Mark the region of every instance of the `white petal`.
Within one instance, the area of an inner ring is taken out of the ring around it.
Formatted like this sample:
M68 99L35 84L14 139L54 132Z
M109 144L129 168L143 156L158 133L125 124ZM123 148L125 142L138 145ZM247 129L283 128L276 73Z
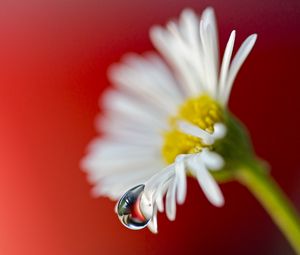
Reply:
M162 130L158 127L154 125L146 125L146 123L135 119L134 120L128 119L122 115L120 116L119 114L115 115L114 113L110 112L106 112L106 113L100 116L100 114L96 119L96 126L99 132L102 133L108 133L112 131L110 130L118 130L123 129L132 131L140 133L145 133L148 135L153 135L157 136L161 131Z
M153 214L153 215L148 225L149 230L153 233L157 234L158 233L157 224L157 210L155 207Z
M155 202L157 206L158 210L158 211L163 212L164 210L163 198L162 194L159 194L156 199Z
M203 50L203 54L204 67L206 75L206 82L207 82L206 86L207 90L213 98L216 98L217 94L218 70L219 56L218 52L219 50L218 46L217 31L214 13L212 8L207 8L204 12L201 19L200 24L200 33Z
M224 98L224 105L226 105L228 101L232 86L236 76L240 68L245 60L252 49L254 45L257 38L257 34L253 34L246 39L239 49L234 58L231 64L229 71L228 77L226 82L226 86Z
M137 99L132 96L131 97L121 92L114 90L110 90L105 93L101 102L101 106L103 105L104 109L108 112L114 113L116 117L120 117L124 119L129 122L133 122L150 126L164 127L165 122L168 115L167 113L158 110L143 101Z
M161 60L159 63L159 57L154 54L156 53L149 53L142 56L135 54L127 54L126 58L124 58L124 62L136 72L136 80L140 79L141 85L139 86L145 88L149 87L149 90L154 93L160 93L164 99L164 101L169 101L169 104L176 104L180 103L181 99L181 94L177 84L176 80L171 78L174 75L167 71L167 67L166 67ZM167 83L171 82L171 84ZM164 69L158 69L163 68Z
M155 206L152 201L147 198L147 195L146 197L144 192L140 200L140 208L142 213L145 217L149 219L150 218L153 216L154 212L154 208L156 208L156 204Z
M212 137L215 139L213 140L223 139L221 138L225 137L227 130L226 126L222 123L215 123L214 126L214 131L212 135Z
M162 91L156 89L151 85L155 83L146 71L142 71L128 65L123 64L116 64L111 66L109 70L109 76L113 83L121 89L127 91L132 94L151 105L154 109L157 108L161 111L167 114L173 114L176 109L176 103L167 94Z
M156 54L152 52L150 53L145 54L145 56L151 65L153 70L153 78L155 79L157 86L161 89L165 89L169 95L176 98L176 102L181 103L184 99L184 95L177 80L175 79L174 75L169 68L161 58L161 57Z
M112 168L110 171L110 168L101 167L97 169L93 169L88 173L87 178L89 182L93 184L96 183L106 183L106 185L112 185L115 181L117 186L119 185L122 186L128 179L129 183L132 180L143 178L143 183L154 174L156 173L157 168L155 162L154 164L149 166L145 166L144 164L139 167L126 168L122 167L118 168Z
M191 9L187 9L189 8L182 10L180 17L179 18L179 29L182 36L184 38L190 43L192 44L196 38L195 39L195 35L199 34L199 18L195 12Z
M187 190L186 184L186 180L185 165L183 160L179 160L179 162L177 162L175 166L176 176L177 194L177 201L179 204L183 204L185 200L186 196L186 188Z
M118 140L118 139L122 140L133 141L133 145L135 141L136 142L140 143L138 144L150 145L150 144L154 146L161 146L163 141L161 136L160 136L159 132L155 133L156 132L139 132L136 130L131 129L119 128L115 126L106 126L104 128L106 132L105 136L110 137L114 137L114 139Z
M127 144L123 143L103 137L104 138L97 138L93 140L92 141L89 145L88 148L89 155L95 155L95 157L102 157L112 159L116 159L115 158L120 156L129 157L133 157L141 155L153 155L157 156L158 151L158 147L147 147L143 145L131 144Z
M92 190L92 195L96 197L101 196L107 196L113 200L117 200L126 192L131 188L143 183L149 178L150 178L151 174L148 174L144 173L143 175L137 176L133 175L131 178L127 178L127 179L121 182L119 178L117 178L111 177L102 179L101 182L99 182L95 183L95 185Z
M175 196L176 192L176 185L175 178L171 180L166 196L166 214L169 220L171 221L175 220L176 214L176 200Z
M200 89L197 79L195 77L195 73L191 71L191 67L186 61L187 54L186 49L181 38L177 33L174 38L174 31L172 35L167 31L160 27L153 27L150 31L150 37L152 41L155 46L165 58L169 64L174 70L178 80L182 87L186 96L192 96L199 93ZM190 52L187 53L190 55Z
M180 29L182 33L183 38L187 41L187 50L186 57L189 61L190 66L189 67L190 71L193 71L197 81L199 88L199 93L205 92L207 81L204 64L203 57L203 51L201 42L200 35L199 27L200 21L196 14L191 9L185 9L182 13L180 19Z
M222 206L224 203L224 199L220 189L217 183L203 164L203 163L200 158L196 156L191 159L187 162L189 163L192 170L196 175L199 184L207 198L212 204L218 207Z
M186 134L194 136L199 138L203 140L204 143L209 144L207 145L213 144L214 140L211 134L202 129L197 126L186 121L178 121L177 123L180 130L181 131Z
M161 185L168 182L170 180L174 179L175 173L174 168L174 164L171 164L161 170L154 175L145 183L145 187L144 192L147 194L151 194ZM163 187L162 185L161 187Z
M213 8L209 7L204 10L201 18L203 19L204 23L206 23L210 25L211 29L211 40L210 40L213 46L212 45L213 53L213 58L215 62L214 64L216 69L216 71L218 71L219 61L219 46L218 37L217 24L215 14Z
M223 103L223 99L224 93L227 77L229 66L231 58L234 45L235 37L236 33L234 29L231 33L224 52L221 68L219 84L219 91L218 95L219 99L218 101L222 103Z
M214 152L210 151L206 149L204 149L201 154L200 156L202 157L204 163L209 170L220 170L224 165L224 161L222 157L218 154Z
M105 160L105 158L95 156L90 154L90 155L86 157L82 163L84 168L89 169L90 169L90 172L97 172L98 170L105 169L109 169L104 172L106 172L110 174L112 174L116 171L121 170L124 172L127 168L130 172L130 169L144 169L153 168L158 166L160 167L162 166L162 162L159 158L155 157L151 157L151 156L143 158L141 156L140 158L134 157L125 157L115 158L115 160Z
M169 182L168 180L167 182L163 183L160 184L157 188L153 196L154 198L155 203L157 206L158 211L163 212L164 210L164 203L163 199L166 192L168 188Z

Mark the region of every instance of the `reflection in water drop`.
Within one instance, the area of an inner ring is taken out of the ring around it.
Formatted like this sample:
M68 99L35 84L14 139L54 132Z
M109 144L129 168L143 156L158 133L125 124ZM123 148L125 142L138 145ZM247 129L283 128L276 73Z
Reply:
M127 191L121 198L118 203L117 208L117 213L120 220L127 228L135 230L138 230L143 228L146 227L149 222L150 218L146 218L141 211L140 206L141 195L143 194L144 189L145 185L139 185Z

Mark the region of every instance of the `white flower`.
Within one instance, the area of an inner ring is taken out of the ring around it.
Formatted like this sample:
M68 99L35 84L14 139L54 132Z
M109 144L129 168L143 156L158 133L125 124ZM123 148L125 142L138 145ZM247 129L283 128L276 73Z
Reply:
M104 114L97 121L97 126L102 136L92 142L83 161L83 168L87 171L89 180L94 185L93 192L94 196L107 196L114 200L118 199L129 189L139 184L145 184L140 206L143 214L151 219L148 226L152 232L157 232L157 211L164 211L163 199L166 194L166 215L171 220L175 220L176 203L183 203L186 195L186 173L196 177L206 197L214 206L222 206L224 201L220 188L209 172L222 169L225 161L213 148L215 141L224 137L227 129L222 117L222 111L226 109L233 82L241 66L253 47L256 40L255 34L248 37L239 49L231 62L231 58L235 39L235 31L231 32L220 66L216 20L212 8L206 8L200 18L191 10L187 9L182 12L178 22L170 21L165 28L159 26L151 28L150 35L153 43L167 63L154 53L148 53L142 56L130 53L124 57L121 64L113 65L109 72L109 77L116 88L105 93L101 102L104 108Z

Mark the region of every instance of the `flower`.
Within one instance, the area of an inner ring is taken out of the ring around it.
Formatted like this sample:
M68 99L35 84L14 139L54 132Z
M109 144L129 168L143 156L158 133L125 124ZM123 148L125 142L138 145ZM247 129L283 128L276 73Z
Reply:
M164 211L163 197L166 197L166 213L169 220L174 220L176 213L176 202L180 204L184 203L187 189L186 176L190 175L196 178L208 200L215 206L221 206L225 203L222 193L213 174L224 169L226 164L229 169L232 156L231 147L233 143L227 140L232 139L248 150L235 136L244 136L238 130L237 121L230 115L227 105L234 80L241 66L253 47L256 40L256 34L250 35L243 43L231 61L236 31L231 32L221 64L219 64L219 53L216 21L213 8L206 8L200 18L190 9L183 10L178 21L170 21L165 27L155 26L150 31L151 40L166 62L158 54L151 52L143 55L129 54L122 59L122 63L113 65L109 71L109 78L116 87L106 92L101 100L105 112L97 120L98 131L104 134L92 142L83 161L83 167L88 174L89 181L94 184L93 191L94 196L107 196L114 200L119 199L127 190L140 184L144 186L137 188L140 192L133 202L138 201L140 210L152 232L157 233L157 211Z

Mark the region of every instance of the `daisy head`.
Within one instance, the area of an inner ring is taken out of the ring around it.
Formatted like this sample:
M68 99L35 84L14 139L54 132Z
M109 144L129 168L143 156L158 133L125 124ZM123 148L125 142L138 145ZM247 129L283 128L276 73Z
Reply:
M165 27L156 26L150 29L151 40L160 54L150 52L143 55L131 54L126 55L119 64L113 65L109 71L109 77L115 88L107 91L101 99L101 106L105 111L97 120L97 127L102 136L91 142L87 154L82 162L83 169L87 172L89 181L94 185L92 191L95 196L107 196L114 200L119 200L116 210L122 223L129 228L138 229L148 226L152 232L157 233L157 212L165 210L168 218L174 221L176 213L176 203L182 204L185 200L187 189L186 176L196 177L206 197L214 206L221 207L225 201L217 182L222 178L229 179L240 160L247 160L252 151L245 130L238 120L229 112L227 105L234 80L240 68L256 42L256 34L250 35L241 45L234 57L232 55L236 32L231 32L222 58L219 57L219 47L216 21L213 8L206 8L200 17L189 9L183 10L178 20L168 22Z

